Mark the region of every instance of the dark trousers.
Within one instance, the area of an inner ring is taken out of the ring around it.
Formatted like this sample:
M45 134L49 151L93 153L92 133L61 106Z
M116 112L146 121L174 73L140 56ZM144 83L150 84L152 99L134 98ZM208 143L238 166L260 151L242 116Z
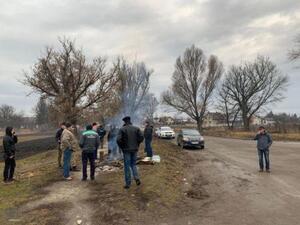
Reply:
M83 179L86 179L87 177L87 166L89 160L90 163L90 178L93 179L94 179L95 169L95 160L94 153L92 153L82 152L82 161L83 169L82 167L83 175Z
M269 170L270 168L269 153L269 149L264 149L262 150L258 149L259 165L260 169L263 170L264 168L264 160L265 162L266 170Z
M124 168L125 182L127 186L130 186L131 184L131 171L135 180L138 180L139 178L138 172L136 164L137 158L137 152L123 152L124 156Z
M3 175L4 177L4 181L8 181L13 179L15 167L16 166L15 159L16 158L9 158L9 157L5 159L5 163Z
M146 137L145 142L145 152L147 153L147 157L152 157L153 155L152 146L151 145L152 139L147 139Z

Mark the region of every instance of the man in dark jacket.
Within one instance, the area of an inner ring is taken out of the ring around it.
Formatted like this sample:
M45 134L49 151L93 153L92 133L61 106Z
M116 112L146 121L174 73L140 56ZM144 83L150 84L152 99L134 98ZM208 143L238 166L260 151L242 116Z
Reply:
M82 150L82 165L83 175L82 179L84 182L87 178L87 166L88 160L90 163L90 179L94 181L95 167L95 153L96 149L98 149L100 143L100 139L98 134L93 130L93 126L91 125L87 125L86 130L82 135L80 139L80 143L79 144Z
M65 128L66 128L65 123L66 122L61 123L60 128L60 129L57 130L56 135L56 141L58 145L58 164L59 168L62 168L62 155L61 140L62 133Z
M152 147L151 145L153 133L153 128L147 120L146 125L144 131L145 147L145 152L147 153L147 157L152 157L153 155Z
M103 149L104 142L104 138L106 134L106 130L104 129L103 125L101 125L97 128L97 132L100 138L100 148Z
M18 141L18 139L12 127L7 127L6 130L6 134L3 138L3 139L4 159L5 163L3 175L4 177L4 183L8 183L14 181L14 177L13 179L15 167L16 166L15 159L15 153L16 149L15 145Z
M260 172L263 172L264 166L264 161L265 159L266 172L270 172L270 168L269 151L270 146L271 148L272 142L272 138L270 134L268 134L263 126L259 127L259 130L254 139L255 140L257 140L257 147L258 151Z
M118 133L117 142L119 146L122 150L124 155L124 166L125 184L124 188L126 189L130 188L131 182L131 170L137 185L141 184L136 165L137 155L140 143L144 142L143 141L143 136L139 128L132 125L130 117L126 116L128 117L123 118L124 123L125 123Z

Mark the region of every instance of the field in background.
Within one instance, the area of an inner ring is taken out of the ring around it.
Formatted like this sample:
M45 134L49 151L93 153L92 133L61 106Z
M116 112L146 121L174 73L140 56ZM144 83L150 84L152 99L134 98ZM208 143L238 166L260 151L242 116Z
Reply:
M204 131L204 135L209 136L220 137L229 138L248 139L253 139L256 134L256 132L239 131L221 130L205 129ZM278 141L300 141L300 133L272 133L271 131L271 133L273 140Z

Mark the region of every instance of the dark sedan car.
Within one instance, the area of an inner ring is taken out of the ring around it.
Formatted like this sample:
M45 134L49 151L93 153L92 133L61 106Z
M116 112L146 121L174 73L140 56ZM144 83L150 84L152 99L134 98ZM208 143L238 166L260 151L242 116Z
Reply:
M204 149L204 139L197 130L193 129L183 129L179 131L177 138L177 144L183 148L186 147L196 147L202 149Z

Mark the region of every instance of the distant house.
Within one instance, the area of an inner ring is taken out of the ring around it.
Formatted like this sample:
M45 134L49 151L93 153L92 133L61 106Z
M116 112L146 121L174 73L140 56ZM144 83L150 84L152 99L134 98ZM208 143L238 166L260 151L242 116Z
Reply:
M168 116L165 116L161 117L155 117L154 119L154 123L164 125L170 125L175 124L176 120L172 117Z
M256 126L262 125L267 126L272 126L276 124L274 123L276 123L274 119L272 118L265 117L253 116L251 119L250 124Z
M203 127L221 127L226 126L225 115L221 113L217 112L208 112L205 116L203 122Z

